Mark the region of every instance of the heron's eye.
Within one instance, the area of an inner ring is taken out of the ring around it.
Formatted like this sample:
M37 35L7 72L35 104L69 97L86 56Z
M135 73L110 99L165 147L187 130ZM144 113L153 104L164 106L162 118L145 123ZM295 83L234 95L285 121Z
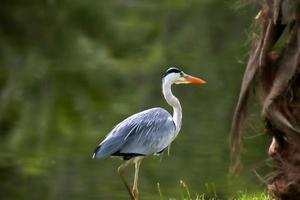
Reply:
M184 74L181 70L180 75L182 77L184 77Z

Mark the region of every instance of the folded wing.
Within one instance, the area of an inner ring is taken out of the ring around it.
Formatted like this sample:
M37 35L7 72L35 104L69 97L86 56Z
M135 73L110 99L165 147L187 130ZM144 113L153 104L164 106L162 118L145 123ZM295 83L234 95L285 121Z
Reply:
M163 108L153 108L138 113L131 116L126 119L118 124L106 137L95 150L93 158L101 158L106 157L111 155L122 156L125 158L140 155L148 155L160 152L168 146L176 136L176 128L171 115Z

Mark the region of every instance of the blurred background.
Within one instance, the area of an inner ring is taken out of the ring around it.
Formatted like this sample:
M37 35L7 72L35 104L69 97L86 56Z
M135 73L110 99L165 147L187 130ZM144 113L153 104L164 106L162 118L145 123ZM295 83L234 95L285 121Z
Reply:
M260 166L267 155L265 146L269 138L260 135L261 129L257 114L250 117L249 137L245 138L246 148L243 158L244 169L234 177L228 177L230 158L228 145L231 120L245 66L247 52L250 45L251 26L258 9L251 6L235 9L237 1L199 0L152 0L115 0L111 1L97 0L58 0L28 1L12 0L1 2L0 11L0 189L0 199L46 199L70 199L74 200L91 199L128 199L128 195L116 173L116 167L123 162L119 159L91 160L93 150L109 131L121 120L132 114L148 108L160 106L172 111L161 94L161 79L165 70L171 66L179 66L187 73L203 78L208 83L203 86L185 85L173 86L173 92L180 99L183 109L183 125L180 133L172 145L170 155L165 154L161 157L150 157L144 160L141 167L140 190L141 199L159 199L158 182L164 198L182 199L183 194L180 180L184 180L193 196L204 193L211 196L216 192L220 199L232 198L240 191L254 192L262 191L264 186L253 170L264 171ZM133 166L126 173L128 180L132 180Z

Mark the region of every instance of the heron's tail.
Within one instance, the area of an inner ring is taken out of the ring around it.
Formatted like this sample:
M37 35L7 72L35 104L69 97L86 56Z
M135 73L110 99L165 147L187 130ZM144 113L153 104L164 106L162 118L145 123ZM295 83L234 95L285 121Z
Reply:
M94 153L92 158L95 159L100 158L104 158L108 157L112 155L117 151L118 151L118 148L115 147L116 145L108 143L102 143L100 144L95 148Z
M101 157L101 154L99 154L101 146L102 145L99 145L95 148L94 153L92 157L92 159L94 159L104 157L103 154Z

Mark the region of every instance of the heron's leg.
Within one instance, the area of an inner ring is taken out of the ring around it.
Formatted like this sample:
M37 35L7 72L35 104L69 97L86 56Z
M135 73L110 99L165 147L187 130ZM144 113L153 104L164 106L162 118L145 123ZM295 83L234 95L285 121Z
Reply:
M131 160L129 160L119 166L117 170L120 177L127 190L129 193L131 200L135 200L135 198L130 189L130 188L127 183L123 175L123 172L126 167L133 161Z
M143 157L136 157L135 161L134 159L135 166L135 170L134 181L132 191L132 193L136 200L138 200L138 185L139 171L140 165Z

